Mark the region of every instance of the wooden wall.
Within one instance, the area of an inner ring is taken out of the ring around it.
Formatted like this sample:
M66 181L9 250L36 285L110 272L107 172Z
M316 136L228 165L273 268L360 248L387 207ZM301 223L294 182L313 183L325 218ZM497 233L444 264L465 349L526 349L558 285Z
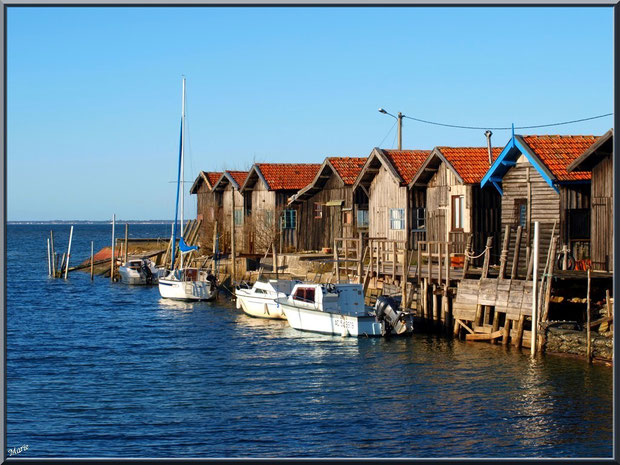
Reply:
M231 247L231 238L230 234L231 226L231 216L233 215L232 206L232 197L234 192L235 205L235 209L244 208L244 196L235 189L229 182L221 194L221 226L219 229L222 236L220 240L220 247L221 251L229 252ZM243 224L235 227L235 246L237 254L246 252L245 247L245 237Z
M408 190L407 186L401 186L382 165L370 186L369 193L369 237L382 237L391 240L407 240L408 222L409 215L408 202ZM389 219L390 209L405 209L404 215L405 227L401 230L394 230L390 229L390 223Z
M613 159L611 153L595 166L592 170L592 176L591 195L592 199L591 226L591 258L593 269L600 270L613 271Z
M449 233L452 228L452 196L463 195L465 198L463 229L464 234L472 232L473 225L472 220L472 186L461 183L450 169L442 162L439 166L436 172L428 182L426 192L427 235L427 240L432 241L449 241Z
M350 186L344 186L337 176L333 172L321 190L311 197L296 206L298 214L298 229L299 229L297 246L298 250L320 250L324 247L333 247L334 238L352 234L352 230L343 224L343 208L352 208L352 190ZM315 203L322 204L322 218L315 218ZM327 201L343 200L343 206L326 206ZM353 209L350 214L353 215Z
M221 212L218 206L217 198L214 192L211 191L205 183L202 183L197 192L197 214L196 218L202 220L197 241L201 243L201 247L211 251L213 246L213 230L216 218L218 221L221 216Z

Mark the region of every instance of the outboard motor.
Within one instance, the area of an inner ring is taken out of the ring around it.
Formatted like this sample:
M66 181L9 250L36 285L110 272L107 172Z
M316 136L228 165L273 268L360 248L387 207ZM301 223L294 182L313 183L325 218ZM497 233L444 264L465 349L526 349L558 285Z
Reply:
M413 319L411 314L407 312L399 310L401 297L379 296L377 299L375 307L376 317L379 322L383 322L383 335L385 336L389 335L392 330L398 335L413 332Z
M149 267L147 262L143 260L141 264L141 270L144 274L145 276L145 280L147 284L152 284L153 280L153 275Z

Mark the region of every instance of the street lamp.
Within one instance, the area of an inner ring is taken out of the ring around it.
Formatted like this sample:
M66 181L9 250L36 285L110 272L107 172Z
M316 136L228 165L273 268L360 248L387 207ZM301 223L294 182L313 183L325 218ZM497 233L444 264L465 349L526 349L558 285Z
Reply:
M393 117L393 118L397 119L398 123L398 150L402 150L402 119L404 115L400 112L399 112L397 116L395 116L388 112L384 109L379 107L378 111L381 113L386 114Z

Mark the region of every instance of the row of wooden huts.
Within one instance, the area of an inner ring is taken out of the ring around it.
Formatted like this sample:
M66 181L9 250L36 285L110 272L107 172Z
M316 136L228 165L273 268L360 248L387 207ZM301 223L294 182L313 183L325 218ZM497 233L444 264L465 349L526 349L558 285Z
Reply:
M436 147L432 150L391 150L374 148L368 157L327 157L322 164L290 163L256 163L247 171L201 172L189 192L197 195L197 219L202 220L200 239L202 246L212 247L216 230L221 252L229 250L233 227L237 253L262 254L275 242L282 251L318 251L332 247L335 238L365 236L403 242L407 249L416 249L418 241L451 241L459 250L471 234L474 251L483 251L487 237L493 237L494 250L492 256L498 260L502 234L506 227L522 229L527 244L532 239L534 222L538 221L543 242L554 232L577 260L590 258L593 269L613 271L613 129L601 136L567 135L513 135L504 147Z

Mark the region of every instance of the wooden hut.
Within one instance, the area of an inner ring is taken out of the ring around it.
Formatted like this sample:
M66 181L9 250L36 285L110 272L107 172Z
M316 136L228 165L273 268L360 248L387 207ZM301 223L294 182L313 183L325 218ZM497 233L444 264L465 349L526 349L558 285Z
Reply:
M596 140L595 136L534 135L530 136L513 135L480 183L482 187L494 185L501 196L501 218L502 230L507 225L515 227L521 225L525 233L523 244L530 244L533 237L533 223L539 221L541 250L546 251L550 242L550 237L555 223L555 232L560 238L559 245L566 244L577 261L589 255L590 228L589 224L590 210L590 180L591 176L589 172L567 172L567 166L588 149ZM539 265L544 266L547 254L543 252L539 256Z
M233 217L235 228L235 248L237 253L244 253L244 210L243 205L244 197L239 191L247 176L248 171L225 171L213 187L213 196L220 212L219 219L220 224L218 232L220 235L219 245L222 252L228 252L231 248L231 228Z
M246 227L245 249L249 253L264 253L274 241L285 251L296 247L298 238L297 213L295 209L287 207L289 197L305 187L314 179L321 164L299 164L257 163L252 166L240 190L244 198L244 207Z
M368 211L369 237L398 241L404 241L409 244L409 232L412 221L412 209L409 203L408 185L431 152L428 150L390 150L374 148L357 178L353 186L354 192L362 191L368 199Z
M591 172L591 178L590 255L592 269L613 272L613 150L613 129L611 129L602 136L581 155L569 165L567 169L569 173L587 171Z
M327 157L311 183L292 196L289 200L288 206L296 209L298 228L304 232L298 235L297 250L319 250L333 246L334 239L338 237L354 237L357 232L355 219L358 212L353 203L353 183L366 162L366 158L350 157Z
M487 237L494 236L494 243L500 228L500 197L493 187L481 188L480 182L496 157L500 154L502 148L493 148L490 155L487 147L448 147L442 146L434 148L409 184L411 201L415 214L414 231L425 230L427 241L448 241L453 243L453 251L463 253L467 237L473 233L473 250L484 250Z
M198 241L206 248L211 249L213 245L212 240L215 221L218 220L220 213L217 201L213 192L213 187L222 176L223 172L211 172L201 171L195 180L190 190L190 194L197 194L197 211L196 220L202 220L198 237Z

